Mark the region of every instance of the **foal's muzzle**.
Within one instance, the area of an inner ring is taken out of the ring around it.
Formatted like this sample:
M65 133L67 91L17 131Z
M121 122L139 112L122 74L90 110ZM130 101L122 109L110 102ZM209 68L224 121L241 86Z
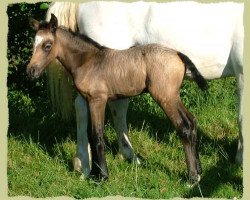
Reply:
M39 78L40 74L38 69L37 71L38 66L36 65L32 65L34 66L28 66L26 72L28 74L29 78L34 79L35 79Z

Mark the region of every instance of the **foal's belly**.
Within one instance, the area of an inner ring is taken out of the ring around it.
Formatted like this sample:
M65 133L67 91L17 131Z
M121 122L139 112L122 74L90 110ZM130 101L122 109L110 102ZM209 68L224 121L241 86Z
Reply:
M146 88L145 81L143 82L142 80L141 82L137 80L129 82L124 80L125 81L120 80L120 82L114 85L109 85L109 98L111 99L115 99L129 97L135 96L140 94L145 91Z

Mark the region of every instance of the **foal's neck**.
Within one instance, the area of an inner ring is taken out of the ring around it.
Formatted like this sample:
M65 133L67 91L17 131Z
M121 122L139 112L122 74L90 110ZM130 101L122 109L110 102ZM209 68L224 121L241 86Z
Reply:
M68 31L61 28L58 28L56 32L57 42L56 40L58 47L58 53L57 57L59 60L70 73L73 74L75 70L79 67L83 65L86 59L85 58L96 54L99 50L99 48L95 46L95 45L88 41L86 41L78 36Z

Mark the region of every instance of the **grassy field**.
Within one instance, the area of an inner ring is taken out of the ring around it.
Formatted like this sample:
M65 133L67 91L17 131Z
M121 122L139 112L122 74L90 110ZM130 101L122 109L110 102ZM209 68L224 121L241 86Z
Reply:
M110 175L109 180L103 183L98 183L92 180L82 180L79 173L73 171L71 160L76 152L76 130L74 117L70 122L63 122L58 115L52 111L46 92L40 94L36 97L31 97L26 93L21 91L9 90L9 111L8 156L8 195L13 196L22 195L36 197L52 197L64 195L77 198L100 197L118 195L129 197L152 198L166 198L181 197L188 198L201 196L198 187L188 188L187 184L186 167L183 148L172 126L161 110L147 94L133 98L130 102L128 114L129 135L135 151L141 158L143 162L140 166L124 161L119 154L117 141L108 108L105 129L105 137L107 161ZM234 77L209 82L210 88L208 93L201 92L193 82L185 81L182 91L182 99L187 107L197 119L198 125L199 150L203 171L200 187L204 197L225 198L242 197L243 186L242 181L242 168L234 163L238 137L236 85Z

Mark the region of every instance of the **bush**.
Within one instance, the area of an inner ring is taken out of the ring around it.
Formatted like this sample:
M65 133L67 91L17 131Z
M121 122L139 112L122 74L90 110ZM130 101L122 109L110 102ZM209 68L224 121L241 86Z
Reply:
M8 24L9 28L8 33L8 48L7 55L9 63L7 85L10 90L21 90L27 93L36 95L43 90L46 85L45 79L41 79L37 82L32 82L27 78L26 71L26 67L32 52L32 43L34 35L34 31L30 28L29 23L29 18L32 17L36 19L40 20L44 19L45 14L48 7L48 3L39 3L33 4L22 3L18 4L12 4L8 5L7 12L9 18L9 22Z

